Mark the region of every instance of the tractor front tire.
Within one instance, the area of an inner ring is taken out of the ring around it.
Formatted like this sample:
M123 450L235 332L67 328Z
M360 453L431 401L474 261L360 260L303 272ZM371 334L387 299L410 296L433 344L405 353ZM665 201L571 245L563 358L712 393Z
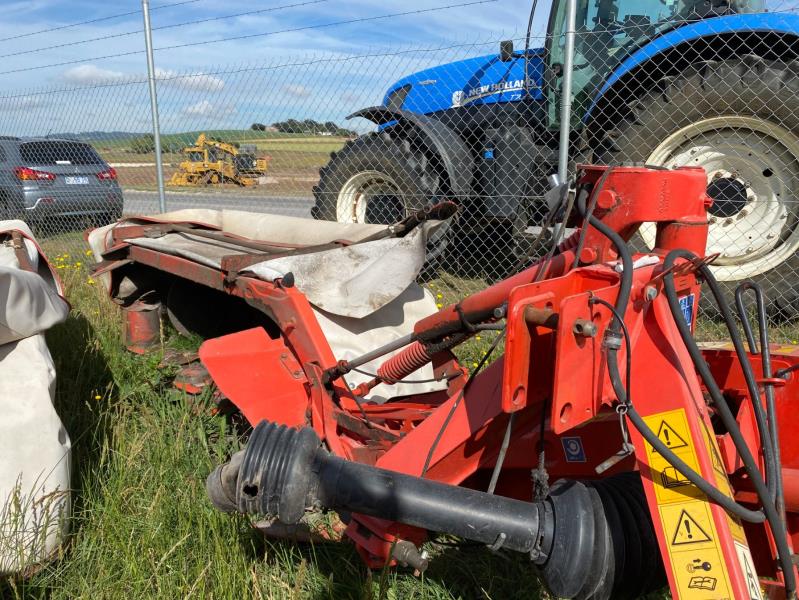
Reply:
M402 219L412 211L421 209L436 202L442 190L444 180L428 156L406 139L396 137L386 131L368 134L347 142L341 150L332 153L329 162L320 171L319 183L313 189L315 203L310 212L315 219L352 223L391 224ZM450 226L445 223L428 240L426 272L432 271L439 262L449 242Z
M783 318L799 318L799 205L796 201L799 191L799 60L788 62L766 60L753 54L739 58L705 62L692 66L678 76L664 78L657 87L627 106L614 129L605 133L595 154L597 162L612 165L645 164L669 167L693 166L705 168L708 178L708 193L715 201L709 212L710 227L707 254L720 254L711 268L724 287L731 291L741 281L754 280L762 286L769 300L771 315ZM654 227L645 225L641 230L643 240L650 248L654 242Z

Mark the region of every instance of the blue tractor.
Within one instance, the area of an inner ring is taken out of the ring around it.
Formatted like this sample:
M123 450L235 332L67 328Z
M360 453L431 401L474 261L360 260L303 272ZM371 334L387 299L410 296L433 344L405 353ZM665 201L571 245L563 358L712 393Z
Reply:
M573 125L571 161L612 164L689 165L705 167L711 197L709 253L719 253L713 267L719 280L732 283L746 278L761 282L772 301L772 310L785 317L799 316L799 60L799 14L766 11L759 0L578 0L573 79ZM500 277L526 253L529 243L523 232L546 212L543 199L548 175L556 171L566 0L553 0L546 48L514 50L511 42L501 42L498 53L441 65L405 77L389 87L382 104L353 113L377 124L377 130L347 143L321 170L313 211L316 218L349 222L393 222L439 198L455 198L462 206L454 228L434 241L431 256L460 251L462 263L483 263L497 268ZM643 226L640 243L652 245L654 232Z

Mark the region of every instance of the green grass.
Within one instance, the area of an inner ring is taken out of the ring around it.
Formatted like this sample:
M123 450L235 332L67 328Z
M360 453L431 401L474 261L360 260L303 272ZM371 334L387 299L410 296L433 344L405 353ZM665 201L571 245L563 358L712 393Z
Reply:
M121 348L120 313L86 271L87 258L76 235L63 235L43 242L46 250L60 268L73 309L68 321L52 329L47 336L58 373L56 404L73 441L74 512L71 537L58 558L27 580L0 579L0 598L94 598L131 600L156 598L373 599L532 599L546 597L528 561L522 555L489 553L485 548L427 544L433 559L427 572L419 578L404 570L366 571L351 544L300 545L264 540L244 517L222 514L211 508L203 487L208 472L242 444L224 417L213 415L209 396L189 397L171 387L170 372L158 368L160 352L144 357L128 354ZM445 275L426 284L443 304L480 286L478 282ZM470 368L482 356L495 334L489 333L458 350L461 358ZM167 344L185 348L188 342L171 339ZM797 331L787 330L777 335L788 340ZM721 332L703 325L703 336Z
M404 570L366 571L351 544L304 545L267 541L254 530L246 518L222 514L213 509L205 495L204 480L210 470L241 444L224 418L212 415L210 397L191 398L172 388L168 372L158 369L159 353L146 357L130 355L121 349L120 315L96 282L92 283L85 269L88 258L78 247L75 236L62 236L43 244L59 266L73 309L68 321L52 329L46 336L58 370L56 406L73 440L74 513L71 537L58 559L27 580L0 579L0 598L119 598L124 600L159 598L378 599L503 599L543 597L532 568L524 557L491 553L481 548L428 545L434 559L426 574L419 578Z

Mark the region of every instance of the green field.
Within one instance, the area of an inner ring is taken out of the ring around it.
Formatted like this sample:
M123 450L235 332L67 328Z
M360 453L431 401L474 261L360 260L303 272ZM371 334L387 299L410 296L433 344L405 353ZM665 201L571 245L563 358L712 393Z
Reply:
M56 406L73 440L74 532L58 559L27 579L0 579L0 598L106 599L197 598L331 599L528 600L545 597L527 558L513 553L493 554L480 546L453 546L453 540L438 539L426 545L433 558L427 572L419 578L403 569L369 572L349 544L301 544L267 541L252 528L247 518L221 514L212 508L203 489L206 475L242 443L224 416L213 416L210 396L190 397L171 387L172 370L159 368L160 352L144 357L127 354L121 347L120 313L86 271L90 261L76 234L43 241L43 245L62 275L73 310L67 321L48 332L47 337L58 371ZM478 282L445 275L426 284L442 304L459 297L457 290L480 288ZM488 334L459 350L460 358L470 367L482 355L494 334ZM774 340L794 341L799 329L793 327L775 331ZM699 332L703 339L721 336L718 326L704 323ZM166 346L191 344L170 335Z

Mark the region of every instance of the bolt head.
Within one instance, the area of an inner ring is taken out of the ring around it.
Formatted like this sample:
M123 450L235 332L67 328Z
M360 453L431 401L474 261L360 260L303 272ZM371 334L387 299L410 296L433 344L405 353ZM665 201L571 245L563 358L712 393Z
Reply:
M647 286L645 290L645 297L647 301L653 301L658 295L658 289L653 286Z

